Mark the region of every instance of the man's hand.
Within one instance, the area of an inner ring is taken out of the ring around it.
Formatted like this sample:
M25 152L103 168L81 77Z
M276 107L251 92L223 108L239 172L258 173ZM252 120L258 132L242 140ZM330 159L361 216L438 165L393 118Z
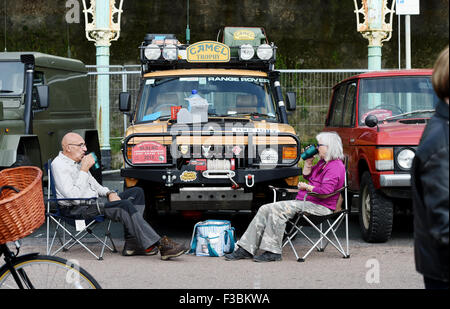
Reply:
M111 202L122 200L121 199L118 194L114 192L115 193L111 193L108 195L108 199L110 203Z
M88 172L91 167L95 164L95 161L91 154L84 156L81 161L81 170L85 172Z

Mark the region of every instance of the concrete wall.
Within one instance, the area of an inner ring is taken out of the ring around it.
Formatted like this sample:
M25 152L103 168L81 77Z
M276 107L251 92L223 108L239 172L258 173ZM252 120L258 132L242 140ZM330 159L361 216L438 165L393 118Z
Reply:
M274 41L278 47L279 62L277 67L306 69L313 68L367 68L367 42L356 30L356 26L353 1L347 0L190 0L190 17L191 41L216 38L217 31L222 25L239 26L262 26L266 29L270 41ZM5 8L6 10L6 47L8 51L23 50L36 50L67 57L69 47L71 56L78 58L88 64L95 64L95 48L93 43L86 40L84 32L84 19L81 0L75 0L80 6L80 23L67 24L65 18L67 0L0 0L0 51L5 49ZM163 33L174 33L184 42L186 23L186 0L160 1L124 0L121 38L111 46L111 64L138 63L138 47L146 32ZM421 0L421 15L412 17L412 67L431 67L438 53L449 41L449 0ZM397 16L394 16L394 30L392 39L383 45L383 68L398 68Z

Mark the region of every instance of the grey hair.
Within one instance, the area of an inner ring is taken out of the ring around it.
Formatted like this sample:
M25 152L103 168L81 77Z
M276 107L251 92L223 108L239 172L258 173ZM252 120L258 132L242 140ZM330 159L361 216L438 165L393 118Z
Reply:
M327 145L328 149L325 157L325 161L327 162L338 159L344 161L345 156L344 158L343 150L342 141L339 135L335 132L322 132L317 135L316 136L316 140L321 144Z

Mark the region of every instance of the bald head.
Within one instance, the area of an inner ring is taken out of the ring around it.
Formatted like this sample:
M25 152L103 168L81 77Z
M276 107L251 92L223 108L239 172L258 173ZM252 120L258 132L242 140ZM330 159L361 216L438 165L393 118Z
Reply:
M76 162L80 162L81 160L84 156L86 151L87 151L84 139L78 134L76 133L70 132L65 135L62 139L61 143L62 149L63 154Z

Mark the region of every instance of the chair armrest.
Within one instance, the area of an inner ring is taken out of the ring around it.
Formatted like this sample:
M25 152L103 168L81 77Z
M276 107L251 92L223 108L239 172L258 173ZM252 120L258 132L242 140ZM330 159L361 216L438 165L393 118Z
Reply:
M99 198L95 197L90 197L92 198L51 198L48 200L55 201L71 201L78 200L82 201L89 200L96 200Z
M279 191L280 192L293 193L297 193L298 191L298 189L292 188L286 188L276 187L269 185L268 187L273 190Z
M323 199L328 198L337 194L340 193L346 189L346 186L343 187L331 193L327 194L320 194L313 192L308 192L305 197L305 199L307 195L313 196L318 198Z

